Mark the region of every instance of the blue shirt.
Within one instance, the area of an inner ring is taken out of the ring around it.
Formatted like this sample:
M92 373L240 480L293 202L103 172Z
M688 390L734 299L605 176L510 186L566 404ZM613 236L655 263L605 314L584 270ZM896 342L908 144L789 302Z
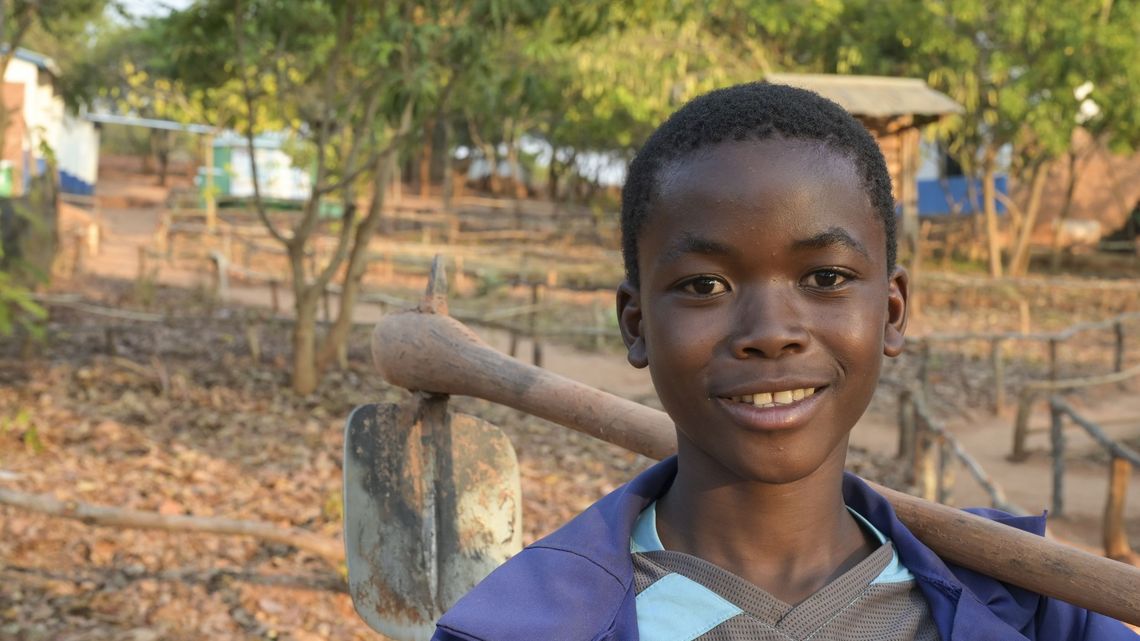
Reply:
M632 559L628 542L639 514L668 488L676 473L676 458L671 456L588 508L565 526L529 546L490 575L442 616L432 641L638 641ZM926 600L943 641L1021 640L1058 641L1134 641L1140 638L1123 625L1104 616L1000 582L991 577L944 562L903 526L887 501L854 475L846 474L843 482L844 502L893 542L901 562L913 575ZM983 517L1041 535L1045 527L1044 517L1014 517L992 510L977 510Z

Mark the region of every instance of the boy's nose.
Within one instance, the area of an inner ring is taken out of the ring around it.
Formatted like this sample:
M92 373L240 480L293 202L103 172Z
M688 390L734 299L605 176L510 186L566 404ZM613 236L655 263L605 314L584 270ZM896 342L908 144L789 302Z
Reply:
M765 287L740 298L736 324L730 343L732 354L738 358L761 357L775 359L791 353L798 353L807 347L811 336L803 322L803 316L793 300L791 293L782 291L776 287Z

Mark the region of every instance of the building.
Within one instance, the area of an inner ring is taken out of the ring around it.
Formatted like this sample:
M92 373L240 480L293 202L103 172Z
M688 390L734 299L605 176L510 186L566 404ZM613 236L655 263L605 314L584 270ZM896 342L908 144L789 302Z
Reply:
M61 190L67 193L93 195L98 173L99 131L97 126L80 115L68 114L58 86L59 69L51 59L24 49L18 49L5 71L2 96L9 113L4 146L0 154L0 196L18 196L24 194L32 177L40 175L46 170L49 156L54 155L59 173Z
M948 96L929 87L921 79L872 76L771 73L764 78L768 81L808 89L836 102L862 122L878 141L890 171L896 200L900 205L905 219L911 211L925 216L952 213L971 213L981 210L967 197L970 190L966 179L946 164L937 144L923 143L921 136L922 128L946 116L963 112L962 107ZM1006 192L1006 177L1001 175L998 182L999 191Z

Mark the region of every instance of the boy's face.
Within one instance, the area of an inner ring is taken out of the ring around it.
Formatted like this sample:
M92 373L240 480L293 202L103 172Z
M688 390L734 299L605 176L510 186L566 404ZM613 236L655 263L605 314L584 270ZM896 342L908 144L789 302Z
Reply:
M816 141L772 140L723 143L664 167L658 177L658 189L639 242L640 288L624 283L618 290L618 314L632 365L649 368L660 399L677 426L681 456L703 460L740 479L777 483L796 481L827 465L843 466L849 432L868 405L878 381L882 356L901 353L906 314L906 272L887 273L885 233L851 161Z

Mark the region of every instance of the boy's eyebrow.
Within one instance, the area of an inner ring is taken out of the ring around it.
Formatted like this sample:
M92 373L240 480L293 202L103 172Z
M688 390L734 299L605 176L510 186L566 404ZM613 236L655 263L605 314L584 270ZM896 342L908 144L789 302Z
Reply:
M833 227L807 238L795 241L794 246L798 249L820 249L838 245L845 246L858 252L866 258L871 259L870 255L866 247L841 227Z
M678 259L687 254L695 254L733 256L738 253L735 249L726 244L688 232L682 235L661 253L659 261L665 263L671 262Z

